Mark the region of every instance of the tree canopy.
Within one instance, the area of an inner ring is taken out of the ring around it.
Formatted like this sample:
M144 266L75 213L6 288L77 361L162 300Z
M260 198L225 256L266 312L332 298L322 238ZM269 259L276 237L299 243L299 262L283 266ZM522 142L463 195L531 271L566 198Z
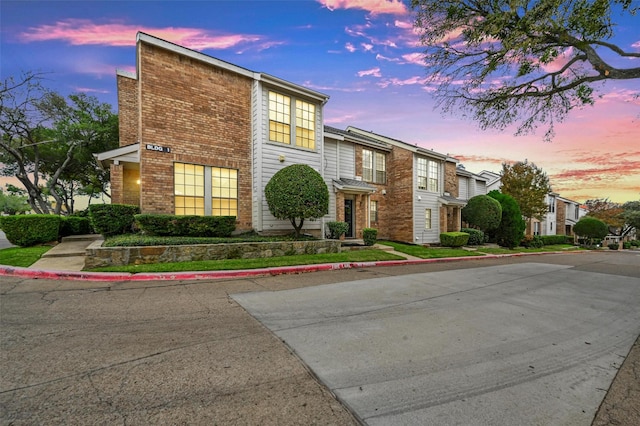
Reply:
M106 192L106 187L109 181L108 173L98 168L91 153L109 150L118 146L118 116L111 111L111 106L85 94L73 94L65 98L43 86L41 76L33 73L26 73L18 78L10 77L0 83L0 162L2 166L0 174L7 176L15 176L25 188L30 206L37 213L60 213L64 207L68 213L73 213L74 196L81 192L91 196ZM53 206L47 201L49 196L56 200Z
M541 221L548 210L548 206L545 200L546 195L551 192L551 187L547 175L533 163L529 163L526 159L524 162L517 162L511 165L506 163L502 163L501 182L501 192L512 196L516 201L524 217L529 223L533 217Z
M275 218L289 220L295 229L296 238L299 236L305 219L317 219L327 214L329 206L329 194L327 186L320 174L308 165L296 164L285 167L274 174L265 187L265 195L270 212Z
M608 228L606 224L602 221L594 217L589 216L585 216L578 221L574 226L574 231L576 235L589 239L589 245L592 245L594 239L600 240L604 238L608 233Z
M467 205L461 210L462 220L470 225L479 229L485 232L496 228L500 225L502 214L502 209L499 201L487 195L477 195L468 200Z
M586 207L588 211L588 216L596 218L604 222L609 228L610 233L618 236L623 237L640 228L640 201L632 201L621 204L610 201L607 197L603 199L592 199L585 202Z
M552 138L554 123L561 122L573 108L593 104L595 100L594 84L602 81L640 78L640 66L623 59L640 57L640 53L609 42L615 34L614 16L634 15L639 6L631 0L411 0L416 13L415 26L426 49L424 53L429 82L438 86L435 95L444 111L457 112L461 110L478 122L481 128L496 128L500 130L517 123L517 134L529 133L542 124L547 126L546 139Z
M526 224L522 218L522 214L518 205L514 198L508 195L493 189L488 195L500 203L502 211L500 224L497 228L490 232L490 235L494 237L496 241L500 246L512 249L520 245L523 237Z

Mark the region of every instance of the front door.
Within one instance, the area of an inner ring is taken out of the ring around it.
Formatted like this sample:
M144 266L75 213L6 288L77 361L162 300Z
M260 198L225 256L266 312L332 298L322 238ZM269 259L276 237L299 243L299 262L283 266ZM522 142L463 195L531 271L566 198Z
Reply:
M353 200L349 199L345 199L344 212L344 220L348 225L348 229L345 234L345 238L354 238L354 223Z

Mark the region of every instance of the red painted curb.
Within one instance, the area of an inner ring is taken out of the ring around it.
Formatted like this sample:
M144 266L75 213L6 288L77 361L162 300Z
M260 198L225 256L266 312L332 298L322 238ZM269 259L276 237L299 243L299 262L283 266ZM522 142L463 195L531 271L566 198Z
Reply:
M271 275L294 274L323 271L374 267L397 266L472 260L491 259L506 257L528 256L550 254L581 253L589 253L585 251L564 251L557 252L521 253L462 257L423 259L338 263L290 266L257 269L241 270L180 272L170 273L140 273L136 274L112 272L48 271L0 265L0 276L17 277L32 279L99 281L115 282L120 281L167 281L180 280L223 279Z

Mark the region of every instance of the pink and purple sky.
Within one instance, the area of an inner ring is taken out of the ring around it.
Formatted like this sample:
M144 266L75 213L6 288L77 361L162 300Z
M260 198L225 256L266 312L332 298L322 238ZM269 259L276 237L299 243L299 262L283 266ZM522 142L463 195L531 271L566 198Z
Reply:
M205 1L23 1L1 0L0 8L0 74L3 79L28 70L47 73L46 85L64 95L83 91L117 107L115 69L134 70L136 32L142 31L249 69L267 73L330 95L324 112L326 124L343 129L350 125L454 156L471 172L500 171L502 163L529 160L548 173L554 191L567 198L580 202L595 198L608 198L616 203L640 199L640 91L640 80L612 81L595 86L599 97L594 106L572 111L564 123L557 125L554 142L543 142L543 128L537 134L515 137L513 129L503 132L479 130L474 122L454 115L443 115L433 107L432 89L425 84L425 71L408 1L393 0ZM640 15L622 20L614 14L614 22L618 18L614 43L629 51L640 52ZM640 59L628 59L629 66L639 66Z

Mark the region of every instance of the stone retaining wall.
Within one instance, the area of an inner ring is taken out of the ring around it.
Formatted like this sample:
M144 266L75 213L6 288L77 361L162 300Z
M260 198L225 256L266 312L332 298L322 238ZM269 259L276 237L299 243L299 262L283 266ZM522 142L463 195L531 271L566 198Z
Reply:
M102 241L94 242L86 249L85 264L85 270L100 267L189 261L231 259L260 258L301 254L340 253L340 240L321 240L316 241L268 242L221 244L177 245L169 246L125 247L100 247Z

